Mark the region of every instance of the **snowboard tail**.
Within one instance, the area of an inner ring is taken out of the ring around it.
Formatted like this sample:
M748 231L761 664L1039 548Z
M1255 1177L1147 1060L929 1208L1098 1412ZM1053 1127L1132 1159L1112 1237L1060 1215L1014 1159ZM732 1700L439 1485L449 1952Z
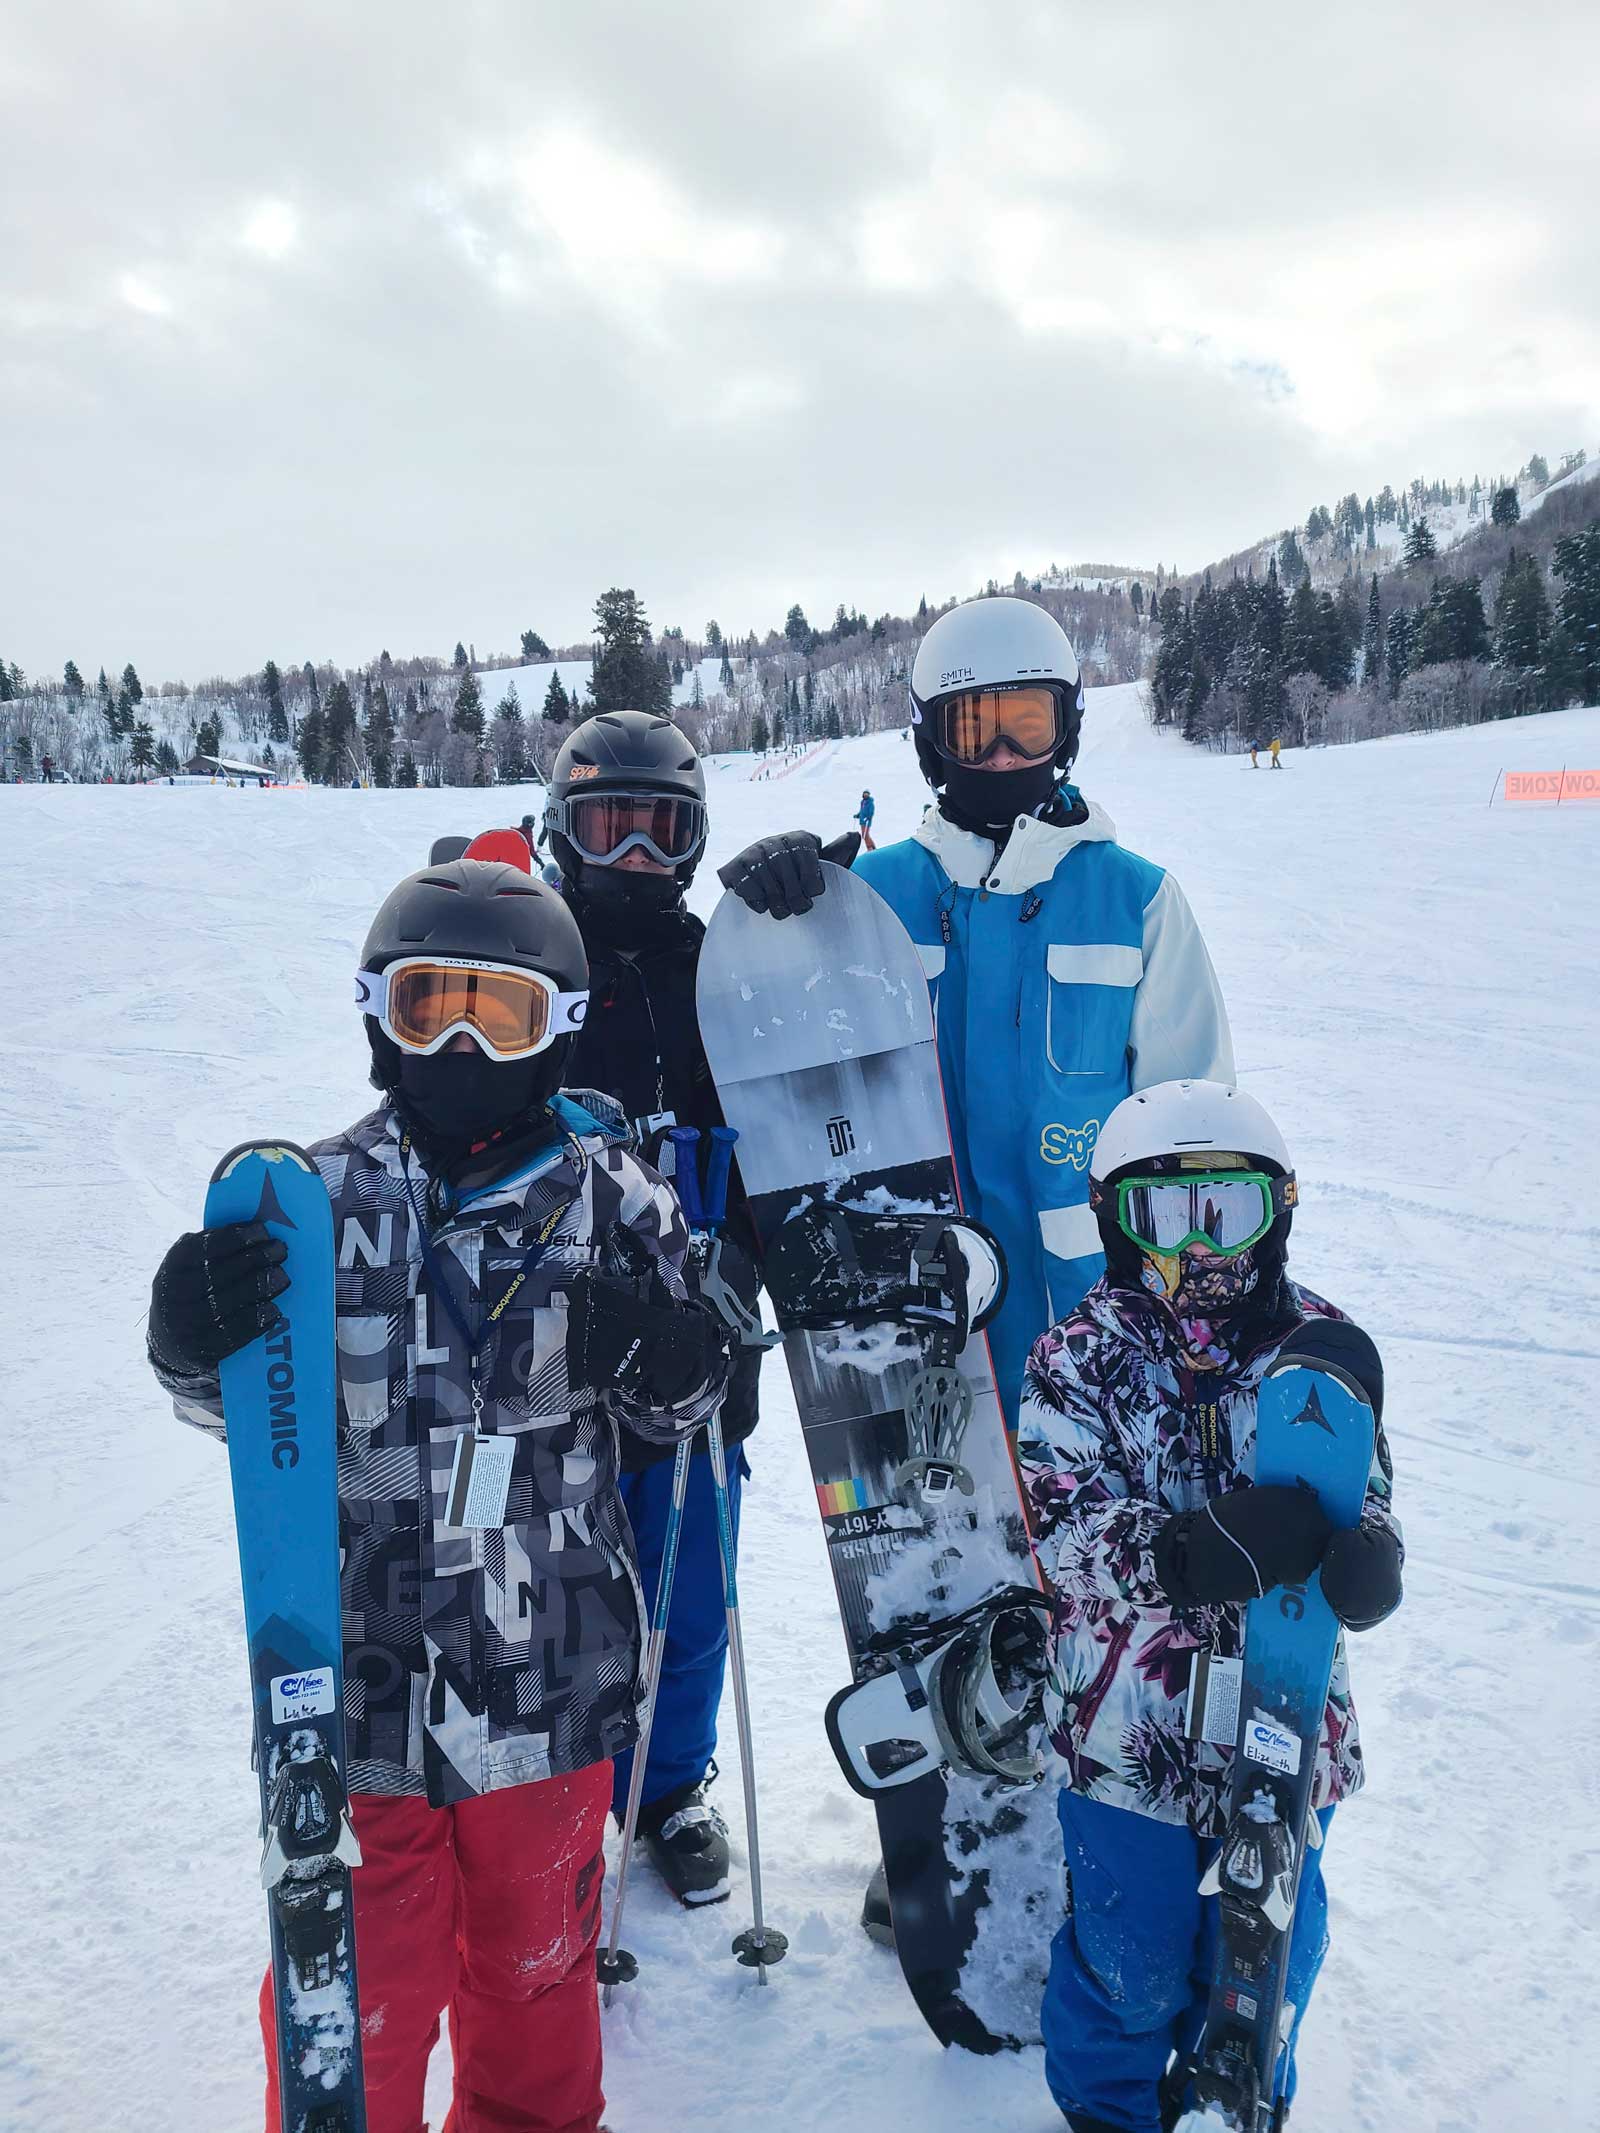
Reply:
M283 2133L365 2133L351 1872L360 1857L349 1817L345 1761L337 1493L333 1225L327 1190L311 1158L291 1144L260 1142L237 1147L219 1163L206 1198L206 1226L263 1221L288 1247L281 1325L223 1362L220 1368L250 1659L256 1764L261 1795L262 1881L268 1897Z

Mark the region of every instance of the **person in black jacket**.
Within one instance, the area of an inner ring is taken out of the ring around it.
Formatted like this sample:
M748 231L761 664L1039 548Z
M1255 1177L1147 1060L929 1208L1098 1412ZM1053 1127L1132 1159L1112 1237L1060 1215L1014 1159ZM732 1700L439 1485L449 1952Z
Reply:
M641 1155L672 1172L672 1125L709 1129L723 1118L699 1033L694 985L704 926L684 907L684 894L705 847L705 777L691 741L667 719L629 710L598 714L575 729L558 752L548 787L545 835L590 960L590 1004L569 1071L573 1079L613 1097L633 1123ZM725 1824L703 1795L713 1757L727 1646L714 1496L704 1439L699 1440L691 1465L657 1705L642 1797L640 1835L654 1866L682 1901L693 1905L727 1899L729 1859ZM621 1485L650 1605L654 1605L670 1498L671 1453L629 1440ZM759 1351L739 1352L722 1413L735 1535L741 1491L749 1471L743 1447L758 1419ZM755 1305L754 1235L734 1170L721 1270L749 1305ZM614 1805L620 1819L631 1776L631 1752L616 1762Z

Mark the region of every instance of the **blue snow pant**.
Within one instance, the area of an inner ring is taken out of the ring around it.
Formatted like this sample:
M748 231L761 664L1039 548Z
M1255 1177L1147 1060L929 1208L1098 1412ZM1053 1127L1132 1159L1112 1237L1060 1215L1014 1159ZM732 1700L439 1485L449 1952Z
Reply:
M660 1681L642 1799L644 1806L705 1777L716 1746L716 1723L724 1677L728 1644L714 1492L708 1453L698 1447L689 1464L689 1474ZM647 1608L653 1610L657 1596L671 1499L673 1459L667 1458L620 1477L620 1490L634 1536ZM742 1481L749 1473L741 1445L725 1452L734 1537L737 1545ZM633 1763L632 1750L615 1759L614 1810L620 1820L625 1808Z
M1220 1847L1181 1827L1086 1798L1064 1787L1058 1802L1071 1895L1070 1913L1055 1938L1042 2011L1047 2083L1059 2108L1135 2133L1160 2133L1158 2086L1173 2052L1191 2053L1199 2040L1209 1993L1218 1926L1218 1899L1200 1897L1198 1884ZM1295 2009L1285 2077L1286 2094L1294 2097L1294 2041L1328 1944L1321 1848L1305 1858L1291 1935L1285 1998ZM1318 1813L1325 1833L1334 1811Z

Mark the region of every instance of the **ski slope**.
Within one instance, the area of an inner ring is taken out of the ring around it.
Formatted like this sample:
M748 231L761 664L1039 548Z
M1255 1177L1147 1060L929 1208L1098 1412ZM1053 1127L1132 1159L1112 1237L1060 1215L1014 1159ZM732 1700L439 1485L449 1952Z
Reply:
M1334 1943L1306 2032L1294 2133L1539 2133L1596 2124L1600 1970L1600 1575L1593 1538L1599 1516L1600 1217L1596 1213L1600 809L1490 809L1497 770L1600 765L1600 710L1298 755L1277 774L1152 733L1126 687L1091 693L1079 776L1135 847L1174 869L1200 915L1232 1010L1242 1080L1274 1109L1297 1155L1303 1193L1292 1266L1369 1326L1386 1355L1397 1496L1410 1547L1407 1607L1352 1655L1372 1784L1335 1822L1328 1857ZM241 2133L260 2124L255 1992L265 1948L243 1644L225 1459L173 1421L142 1360L148 1281L167 1242L196 1223L215 1156L248 1134L318 1137L371 1103L349 977L376 901L443 834L520 816L533 794L0 787L0 964L11 977L0 1103L6 1219L0 1319L8 1365L0 1591L5 1623L0 1820L8 1924L0 2008L0 2126L7 2133ZM747 1900L690 1915L640 1873L627 1929L642 1973L607 2018L609 2121L617 2133L746 2133L768 2121L831 2133L1042 2133L1059 2125L1035 2051L988 2062L939 2053L913 2010L894 1962L856 1929L873 1824L831 1764L820 1711L843 1677L843 1647L782 1359L770 1359L746 1505L742 1568L770 1915L794 1950L763 1992L727 1953ZM893 734L832 746L781 780L750 779L747 757L712 767L713 843L694 901L711 908L715 866L752 836L792 822L836 835L870 784L883 840L910 830L924 800L911 745ZM731 1706L719 1795L742 1855ZM443 2124L449 2075L439 2060L429 2118Z

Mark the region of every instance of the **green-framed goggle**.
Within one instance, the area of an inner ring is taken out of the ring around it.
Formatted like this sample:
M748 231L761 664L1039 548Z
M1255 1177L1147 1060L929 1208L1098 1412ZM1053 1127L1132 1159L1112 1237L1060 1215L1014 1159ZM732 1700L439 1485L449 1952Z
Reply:
M1221 1256L1231 1256L1247 1249L1265 1235L1279 1215L1296 1205L1294 1176L1279 1178L1255 1171L1220 1171L1125 1177L1116 1184L1116 1217L1120 1230L1142 1249L1171 1257L1199 1243Z

